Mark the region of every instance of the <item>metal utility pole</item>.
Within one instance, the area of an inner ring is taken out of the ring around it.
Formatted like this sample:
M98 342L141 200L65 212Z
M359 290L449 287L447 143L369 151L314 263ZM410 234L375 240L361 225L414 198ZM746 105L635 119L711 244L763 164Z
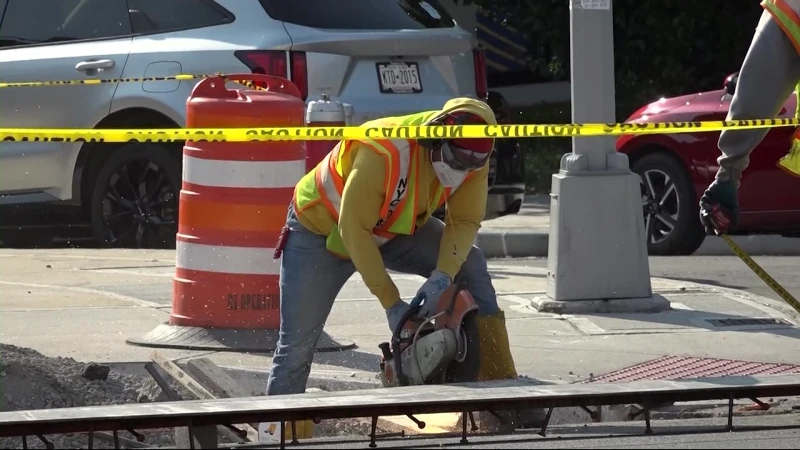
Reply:
M559 173L552 177L550 238L549 242L547 296L534 299L532 305L542 312L578 313L585 312L642 312L669 309L668 300L652 294L641 197L639 176L630 170L627 155L615 151L615 136L573 137L573 152L562 157ZM573 123L615 123L615 97L613 31L613 13L611 0L564 0L570 2L571 98Z

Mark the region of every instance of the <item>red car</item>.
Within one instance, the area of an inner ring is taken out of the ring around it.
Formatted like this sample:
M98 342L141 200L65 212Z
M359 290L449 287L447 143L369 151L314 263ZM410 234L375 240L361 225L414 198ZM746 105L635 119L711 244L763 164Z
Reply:
M698 216L698 202L705 189L713 180L718 169L717 160L720 154L717 144L720 132L704 132L695 134L623 135L617 140L617 150L628 155L631 169L642 178L642 198L650 255L690 255L699 248L705 238ZM777 166L777 161L786 154L790 146L793 127L772 128L763 141L752 153L749 167L744 171L740 191L740 224L730 234L777 234L800 238L800 178L792 176ZM625 122L656 122L725 120L736 85L738 73L725 78L723 89L658 100L637 110ZM780 118L793 118L796 106L795 94L790 95L779 114Z

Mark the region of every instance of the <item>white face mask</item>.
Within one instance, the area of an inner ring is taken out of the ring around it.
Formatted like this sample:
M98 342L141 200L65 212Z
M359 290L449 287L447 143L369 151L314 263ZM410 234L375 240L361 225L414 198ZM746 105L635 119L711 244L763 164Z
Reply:
M441 161L432 162L433 169L444 188L451 188L457 186L466 178L467 172L455 170L445 163Z

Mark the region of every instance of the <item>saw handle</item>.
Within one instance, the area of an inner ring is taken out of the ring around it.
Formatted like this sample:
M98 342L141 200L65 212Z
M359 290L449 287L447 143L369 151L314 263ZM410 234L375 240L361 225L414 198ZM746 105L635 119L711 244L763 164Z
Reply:
M425 301L426 297L426 293L422 292L420 293L419 293L411 300L410 305L413 308L417 307L417 312L422 303Z
M459 293L464 290L467 290L469 285L469 279L465 276L460 276L456 281L456 288L453 293L451 297L448 305L446 311L447 316L450 316L452 314L456 299Z
M391 348L389 343L388 342L384 342L378 345L382 353L384 360L388 360L392 358Z

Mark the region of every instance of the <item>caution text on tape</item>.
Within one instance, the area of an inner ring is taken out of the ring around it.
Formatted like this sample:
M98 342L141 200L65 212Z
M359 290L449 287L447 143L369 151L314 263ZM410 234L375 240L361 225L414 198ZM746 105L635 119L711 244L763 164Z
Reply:
M179 81L201 79L219 77L225 78L236 77L232 75L225 75L221 74L203 74L199 75L187 74L181 74L169 76L151 77L136 77L105 79L98 79L92 78L73 80L49 81L4 82L0 82L0 88L50 87L74 85L101 85L106 84L129 83L166 81Z
M591 124L565 124L421 126L371 127L358 126L336 127L280 127L258 128L182 128L158 129L38 129L0 128L0 141L97 142L119 143L124 142L169 142L192 141L239 142L282 140L336 140L359 139L442 139L465 138L526 138L634 135L647 134L669 134L800 126L800 119L765 119L754 120L687 122Z

